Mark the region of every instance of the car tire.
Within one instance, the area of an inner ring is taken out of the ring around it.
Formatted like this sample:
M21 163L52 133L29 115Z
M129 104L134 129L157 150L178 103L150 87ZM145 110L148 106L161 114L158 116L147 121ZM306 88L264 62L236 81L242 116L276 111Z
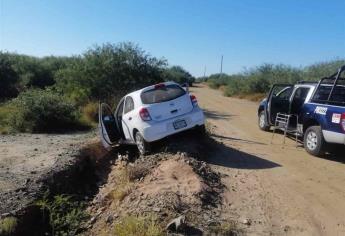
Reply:
M150 149L150 144L146 141L145 140L142 135L138 132L136 132L135 135L135 140L138 150L141 155L145 155L149 153Z
M264 131L268 131L270 130L270 126L268 124L267 126L266 119L266 115L265 111L261 111L258 117L258 125L260 129Z
M307 152L312 155L317 156L322 156L325 152L326 147L326 143L323 136L322 131L320 126L310 126L306 131L304 135L304 147Z
M197 135L204 136L206 133L206 129L205 125L199 125L201 126L197 126L195 129Z

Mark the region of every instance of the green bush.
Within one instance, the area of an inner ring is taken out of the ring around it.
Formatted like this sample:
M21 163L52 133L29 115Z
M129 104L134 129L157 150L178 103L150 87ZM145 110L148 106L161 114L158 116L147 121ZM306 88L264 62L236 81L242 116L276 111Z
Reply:
M18 222L17 218L13 217L7 217L5 218L0 220L0 235L11 235L15 232Z
M190 73L180 66L173 66L169 68L164 70L163 75L165 81L174 81L181 84L184 83L188 83L191 87L195 81L195 79Z
M6 134L10 132L9 119L10 114L15 111L14 107L12 106L8 103L3 103L5 104L0 104L0 134Z
M18 92L17 86L18 76L15 71L8 56L0 52L0 101L17 96Z
M255 94L259 96L268 92L272 85L276 83L286 83L293 84L300 80L317 81L323 77L328 76L335 72L340 66L345 64L345 60L336 60L331 62L319 63L302 68L297 68L286 65L278 64L279 65L268 64L264 64L244 71L238 74L231 75L221 74L215 74L211 75L207 78L207 82L210 87L216 89L221 86L225 86L224 91L224 96L242 96Z
M68 130L75 130L87 128L87 125L82 123L80 119L81 117L80 113L73 103L72 103L62 96L49 90L28 90L28 91L21 93L16 99L12 100L11 104L15 109L9 116L9 125L14 131L29 132L58 132Z
M151 56L136 45L131 43L122 43L118 44L105 44L91 48L85 52L82 56L77 57L66 67L56 72L56 89L65 94L79 104L84 104L91 100L106 100L111 99L115 96L119 96L124 95L129 92L155 83L161 82L164 79L162 75L166 65L166 61Z
M59 236L76 235L78 231L82 226L89 218L89 216L84 209L86 207L85 203L77 201L70 196L66 195L57 195L51 200L49 200L46 195L43 199L36 202L36 205L40 207L42 211L48 213L49 221L50 225L52 229L52 235Z

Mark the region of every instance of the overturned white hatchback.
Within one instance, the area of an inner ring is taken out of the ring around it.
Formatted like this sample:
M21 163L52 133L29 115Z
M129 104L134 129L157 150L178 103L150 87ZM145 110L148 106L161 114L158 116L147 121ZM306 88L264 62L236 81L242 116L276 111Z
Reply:
M149 152L150 143L179 132L194 128L204 132L205 126L205 120L203 112L199 107L195 96L182 88L179 84L172 82L166 82L146 87L128 94L121 99L114 112L111 110L110 106L104 103L100 103L99 112L99 130L103 146L107 149L110 149L118 144L136 144L141 155Z

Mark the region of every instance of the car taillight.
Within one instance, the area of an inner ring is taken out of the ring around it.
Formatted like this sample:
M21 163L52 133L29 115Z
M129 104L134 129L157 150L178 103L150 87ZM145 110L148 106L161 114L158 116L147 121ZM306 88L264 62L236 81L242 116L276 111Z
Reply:
M145 121L150 121L151 119L151 117L148 110L146 108L142 108L141 110L140 108L139 114L142 120Z
M190 95L190 98L192 103L194 107L198 106L198 103L195 95Z
M341 125L344 132L345 132L345 114L344 112L341 116Z

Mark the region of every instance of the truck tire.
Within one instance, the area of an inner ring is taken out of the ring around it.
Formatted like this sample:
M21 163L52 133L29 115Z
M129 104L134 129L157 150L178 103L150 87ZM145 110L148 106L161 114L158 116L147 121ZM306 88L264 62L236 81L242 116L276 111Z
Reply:
M323 136L322 131L320 126L310 126L306 131L304 135L304 147L307 152L312 155L317 156L321 156L324 154L326 146L326 143Z
M150 144L146 141L145 140L139 132L138 130L135 134L135 139L138 150L141 155L145 155L149 153L150 149Z
M268 131L270 130L270 126L268 124L267 126L266 119L266 115L265 111L261 111L258 117L258 125L260 129L264 131Z

